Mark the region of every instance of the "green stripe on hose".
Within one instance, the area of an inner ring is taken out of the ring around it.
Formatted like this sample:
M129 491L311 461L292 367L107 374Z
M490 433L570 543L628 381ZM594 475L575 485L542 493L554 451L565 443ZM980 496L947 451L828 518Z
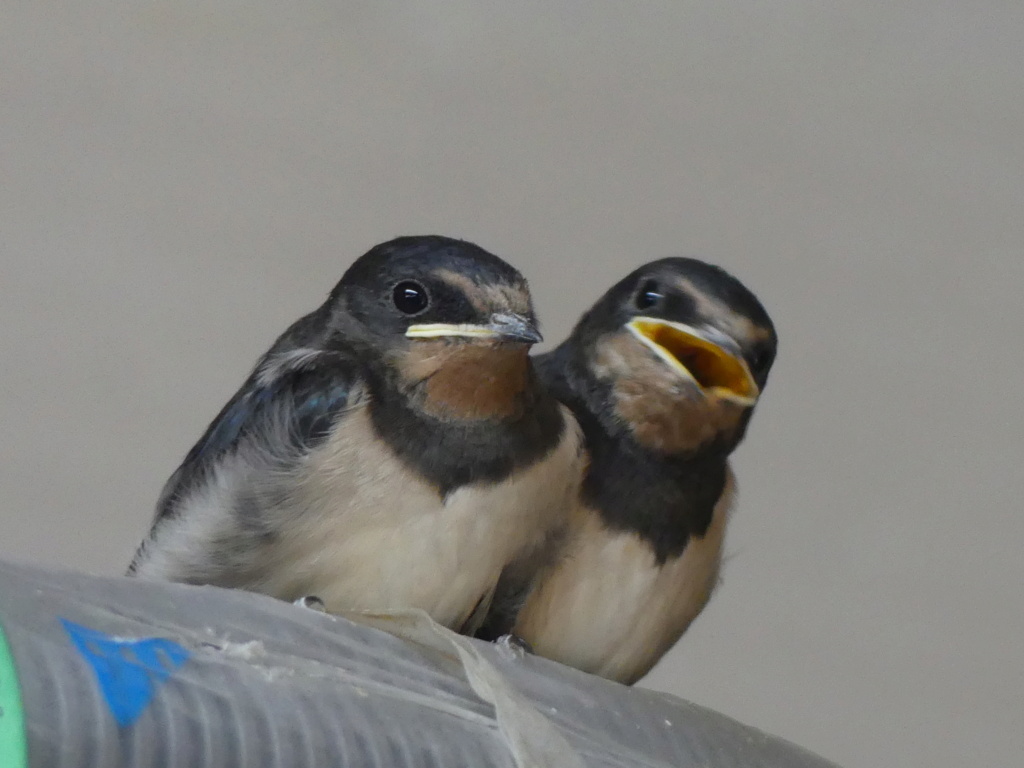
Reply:
M28 768L27 747L24 718L15 664L1 626L0 628L0 765L4 768Z

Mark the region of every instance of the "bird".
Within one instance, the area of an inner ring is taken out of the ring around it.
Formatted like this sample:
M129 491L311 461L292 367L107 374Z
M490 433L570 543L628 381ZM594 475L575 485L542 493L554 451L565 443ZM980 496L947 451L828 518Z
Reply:
M435 235L402 237L377 245L352 263L321 306L292 324L272 345L165 484L151 528L127 570L130 576L250 590L293 602L309 596L332 612L420 609L448 629L469 632L485 616L500 574L513 564L543 557L565 526L565 516L582 480L582 435L568 411L540 383L528 352L541 338L526 279L508 263L471 242Z
M722 268L696 259L676 257L646 263L613 286L582 316L565 342L535 360L542 380L562 403L568 405L583 431L589 463L558 550L531 573L504 574L490 611L477 634L481 639L514 639L536 654L627 685L637 682L673 646L707 603L718 582L725 530L735 494L735 480L728 458L744 436L776 355L778 337L769 315L754 294Z

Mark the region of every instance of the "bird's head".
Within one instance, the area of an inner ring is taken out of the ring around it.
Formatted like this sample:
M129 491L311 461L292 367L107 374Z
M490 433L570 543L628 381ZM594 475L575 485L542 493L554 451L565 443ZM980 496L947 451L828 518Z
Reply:
M332 323L341 338L357 347L368 361L400 391L416 398L423 408L439 417L453 419L504 418L523 408L521 395L531 382L529 348L541 339L526 280L519 272L498 257L471 243L439 236L402 237L375 247L351 265L331 295Z
M574 343L583 351L586 374L603 383L612 401L601 405L613 420L628 427L642 444L660 451L686 453L713 442L730 450L742 438L749 416L763 390L776 353L777 339L773 323L759 301L744 285L719 267L690 258L668 258L645 264L614 286L584 315L573 332Z

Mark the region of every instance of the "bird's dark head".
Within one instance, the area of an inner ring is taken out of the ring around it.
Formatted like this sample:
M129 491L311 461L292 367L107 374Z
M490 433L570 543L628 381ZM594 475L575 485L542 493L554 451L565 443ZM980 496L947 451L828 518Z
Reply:
M356 347L371 364L376 364L397 388L419 398L423 407L445 418L497 418L519 408L519 395L529 382L529 347L541 339L526 280L519 272L498 257L473 244L441 236L403 237L378 245L354 262L334 289L329 300L331 323L345 343Z
M750 414L764 388L776 353L777 339L773 323L757 298L739 281L720 268L695 259L669 258L645 264L610 289L582 318L572 334L573 343L583 354L587 373L607 385L616 422L625 424L643 445L663 451L684 453L712 444L731 450L742 437Z

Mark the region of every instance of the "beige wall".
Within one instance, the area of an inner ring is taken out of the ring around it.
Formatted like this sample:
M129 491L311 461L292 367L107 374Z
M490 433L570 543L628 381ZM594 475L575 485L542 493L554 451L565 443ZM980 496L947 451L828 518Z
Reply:
M163 481L277 332L320 300L353 257L392 235L437 232L470 238L515 262L530 278L551 340L614 279L644 260L669 254L695 254L728 266L760 295L780 327L782 350L764 401L737 459L742 498L731 532L724 585L703 618L644 684L715 707L853 766L1009 766L1024 754L1024 517L1021 513L1024 239L1024 8L1019 1L854 3L527 2L108 2L5 3L0 13L0 555L118 574L147 527L153 501Z

